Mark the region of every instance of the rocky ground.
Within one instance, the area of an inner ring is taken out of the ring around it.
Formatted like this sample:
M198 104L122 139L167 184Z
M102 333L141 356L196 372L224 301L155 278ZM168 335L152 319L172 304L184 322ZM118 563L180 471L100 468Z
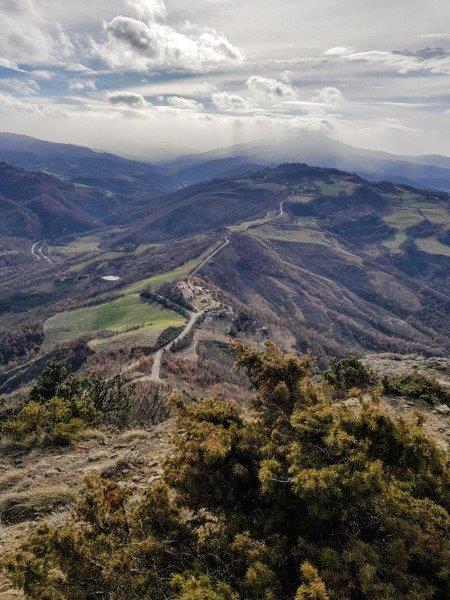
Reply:
M385 375L397 375L416 372L435 379L444 386L450 386L450 359L442 357L427 357L416 354L401 355L390 353L368 354L364 360L365 364L372 369L381 377ZM388 408L397 414L404 415L411 415L418 411L426 417L424 425L427 431L434 437L441 447L448 449L450 445L450 408L445 405L434 406L419 400L413 400L400 396L387 397L383 395L382 400Z

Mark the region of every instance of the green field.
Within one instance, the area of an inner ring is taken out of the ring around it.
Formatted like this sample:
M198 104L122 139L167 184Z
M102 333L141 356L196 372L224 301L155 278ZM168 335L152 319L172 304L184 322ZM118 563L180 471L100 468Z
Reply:
M340 180L333 183L328 183L318 180L313 183L320 189L323 195L330 196L336 196L343 192L347 194L351 194L354 190L356 186L355 183L347 181L342 181Z
M93 334L103 331L118 333L123 333L132 328L150 326L156 327L160 332L170 326L178 326L184 323L184 318L174 312L168 310L157 304L141 300L138 294L130 294L109 302L70 311L58 313L47 320L44 325L45 343L47 347L55 343L76 338L86 334Z
M163 284L187 277L192 270L198 265L201 259L195 259L184 264L171 271L155 275L151 277L136 282L120 290L120 293L125 295L137 293L149 288L155 288Z
M45 340L44 345L46 349L59 342L76 339L84 335L91 336L90 346L95 349L121 343L129 345L139 343L151 345L162 331L168 327L184 325L185 320L180 315L157 304L144 301L140 298L139 293L148 288L155 288L164 283L175 281L187 277L206 255L210 253L215 247L211 247L200 256L183 264L171 271L159 274L141 280L117 290L118 298L92 306L76 309L55 314L44 323ZM114 253L110 252L74 266L72 269L80 269L93 260L101 260L109 254L109 258L114 258ZM105 332L113 335L95 336L99 332Z

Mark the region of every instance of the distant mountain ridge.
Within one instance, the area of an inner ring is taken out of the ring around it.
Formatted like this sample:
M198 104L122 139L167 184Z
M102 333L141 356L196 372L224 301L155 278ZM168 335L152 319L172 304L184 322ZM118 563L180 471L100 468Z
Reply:
M164 169L146 163L128 159L108 153L95 151L89 148L74 145L57 143L40 140L27 136L4 132L0 132L0 160L31 171L43 171L70 181L104 189L115 193L126 194L144 193L150 198L172 190L170 180Z
M144 195L148 198L153 198L186 186L218 178L227 179L284 163L303 163L328 168L335 168L356 173L372 181L390 181L411 185L418 188L450 191L450 157L432 154L420 156L397 155L355 147L333 139L321 133L302 131L279 137L221 148L203 153L184 155L169 161L163 161L153 164L75 145L50 142L18 134L0 132L0 161L4 161L31 171L43 171L67 180L126 195Z
M354 147L317 132L301 132L278 138L240 144L211 151L201 154L188 155L162 165L179 184L186 183L193 184L208 178L221 177L231 177L233 168L236 171L256 170L262 166L274 167L282 163L298 163L303 162L321 167L332 168L355 172L368 179L375 181L385 180L412 185L416 187L450 191L450 157L435 155L413 156L389 154L385 152L368 150Z

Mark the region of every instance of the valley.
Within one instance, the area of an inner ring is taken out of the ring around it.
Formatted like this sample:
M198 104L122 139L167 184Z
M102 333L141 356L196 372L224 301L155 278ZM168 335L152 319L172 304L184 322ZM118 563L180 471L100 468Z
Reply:
M340 171L298 165L284 165L233 179L206 182L148 201L147 216L123 225L103 226L91 231L29 244L29 262L21 263L19 274L14 263L0 272L0 304L3 308L5 330L19 328L35 322L42 323L44 339L41 352L48 353L61 344L86 343L94 353L151 348L165 329L181 326L183 316L141 297L145 290L156 291L166 284L196 279L213 288L219 302L237 314L244 313L287 349L309 349L326 362L328 356L352 351L413 351L439 354L447 352L445 321L436 327L439 311L446 312L448 285L446 259L450 204L445 193L424 192L393 184L371 184L357 176ZM19 257L22 245L16 244ZM144 209L140 200L138 214Z
M372 394L387 414L411 419L418 409L425 419L425 429L441 448L448 448L448 405L443 402L381 391L385 377L411 378L413 391L424 382L435 381L441 396L449 388L448 341L449 253L450 205L447 193L418 190L401 184L369 182L352 173L300 164L285 164L219 180L206 181L161 195L111 194L94 185L77 200L78 186L70 187L70 206L59 181L52 178L48 196L72 211L79 205L90 209L96 221L78 230L56 227L54 201L36 203L32 196L49 183L43 176L0 167L0 186L13 200L18 215L25 196L35 209L32 229L21 229L16 219L2 219L0 263L0 415L6 420L23 405L38 376L53 361L65 360L77 377L93 378L94 386L117 384L132 395L125 426L93 424L63 448L37 448L24 455L0 439L0 464L5 474L0 482L1 535L8 550L14 550L36 521L64 522L86 475L99 475L130 486L138 496L149 482L160 481L163 461L171 456L175 422L172 402L212 394L224 402L237 402L246 415L256 396L245 373L235 366L235 342L261 349L271 339L284 351L315 356L314 381L319 382L332 358L356 354L377 373L378 383L368 395L357 388L346 390L342 406L358 411ZM10 599L10 585L0 577L0 598ZM111 202L100 215L94 197Z

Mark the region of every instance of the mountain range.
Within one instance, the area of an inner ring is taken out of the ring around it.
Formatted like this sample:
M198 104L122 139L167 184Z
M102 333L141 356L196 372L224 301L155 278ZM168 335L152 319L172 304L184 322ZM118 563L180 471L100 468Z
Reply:
M0 234L3 251L0 255L0 307L4 331L39 325L43 328L43 347L48 351L56 341L77 342L80 335L97 346L119 343L128 350L146 343L149 323L141 320L143 308L135 294L170 281L188 281L193 271L203 286L208 285L225 306L285 347L314 352L324 363L330 356L371 351L417 352L441 355L448 351L449 243L449 195L443 191L428 191L397 182L374 181L340 169L295 163L264 167L261 152L249 168L234 161L232 176L207 180L191 185L176 185L173 165L164 172L170 193L134 192L136 181L131 175L126 193L111 192L105 185L102 174L89 185L45 172L33 172L3 163L0 168L0 192L3 211ZM193 157L179 161L180 172L198 164ZM97 341L99 323L105 324L108 343ZM117 158L124 170L130 163ZM142 164L152 174L156 167ZM129 334L124 323L133 323ZM42 161L50 160L44 152Z
M290 162L304 162L312 165L354 172L370 180L377 181L387 180L412 185L416 187L450 191L450 157L434 155L408 156L357 148L334 139L322 133L302 131L278 137L221 148L203 153L187 155L168 161L154 161L152 165L146 160L131 159L74 145L50 142L12 133L0 132L0 160L31 171L43 171L69 181L100 188L119 194L145 195L148 199L181 187L217 178L229 178L238 176L246 172Z
M85 185L104 189L114 193L123 193L128 194L145 193L149 198L171 189L168 178L164 170L141 161L132 160L103 152L99 152L80 146L50 142L12 133L0 132L0 160L25 169L29 171L41 171L58 177L66 181L70 181Z
M377 181L387 180L425 188L450 190L450 157L435 155L411 156L394 154L357 148L333 139L321 133L303 131L256 142L241 144L200 154L187 156L163 165L181 186L184 182L195 183L207 178L232 176L246 171L289 162L305 162L312 165L339 169L354 172L370 180Z

